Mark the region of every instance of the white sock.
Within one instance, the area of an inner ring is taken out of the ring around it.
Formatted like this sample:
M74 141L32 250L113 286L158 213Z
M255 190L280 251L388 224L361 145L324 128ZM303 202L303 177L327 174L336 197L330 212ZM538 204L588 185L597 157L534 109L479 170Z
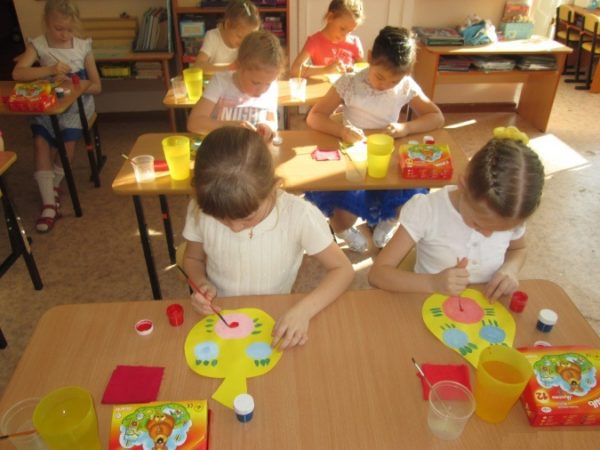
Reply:
M63 179L65 174L64 169L60 166L54 165L53 169L54 177L54 186L55 188L59 187L59 186Z
M54 178L55 176L53 171L44 170L46 171L36 171L34 174L34 178L38 184L42 200L42 205L55 205ZM42 217L50 217L52 218L56 216L56 210L48 208L44 208L42 212Z

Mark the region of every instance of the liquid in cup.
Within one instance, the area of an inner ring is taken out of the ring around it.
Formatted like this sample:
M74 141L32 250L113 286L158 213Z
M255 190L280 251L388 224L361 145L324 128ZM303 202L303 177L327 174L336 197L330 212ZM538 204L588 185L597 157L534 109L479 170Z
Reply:
M162 146L169 169L170 175L173 180L185 180L189 178L190 174L190 141L188 137L184 136L170 136L162 140Z
M152 155L139 155L131 159L133 164L132 164L136 181L136 182L141 183L146 182L150 182L155 180L154 158Z
M71 450L76 449L101 450L101 445L99 440L97 419L92 398L89 392L79 387L64 387L51 392L41 399L34 412L33 419L34 427L40 434L50 450Z
M296 100L305 101L306 99L306 92L307 80L304 78L289 78L289 84L290 94L291 98Z
M368 173L368 175L373 178L385 178L387 174L392 152L394 149L394 140L391 136L384 134L373 134L367 137Z
M203 73L202 69L198 68L188 68L183 70L183 77L188 96L191 101L196 102L202 97L203 91Z
M434 384L430 390L429 399L428 425L432 433L440 439L450 440L458 438L461 435L466 424L475 409L475 401L471 392L463 385L454 381L441 381Z
M173 95L175 100L183 100L187 96L187 92L185 83L182 76L178 76L171 79L171 84L173 91Z
M41 399L37 398L29 398L20 401L8 409L2 417L0 424L0 434L2 435L15 433L34 429L33 420L33 415L35 408ZM28 435L12 437L7 440L18 450L48 450L38 433Z
M353 182L360 182L365 179L367 170L367 151L365 143L358 143L343 150L345 162L345 175L347 180Z
M478 366L476 371L475 390L475 397L477 405L475 413L482 419L491 423L497 423L504 420L522 393L533 373L532 367L526 358L518 350L508 347L494 345L488 347L481 352Z

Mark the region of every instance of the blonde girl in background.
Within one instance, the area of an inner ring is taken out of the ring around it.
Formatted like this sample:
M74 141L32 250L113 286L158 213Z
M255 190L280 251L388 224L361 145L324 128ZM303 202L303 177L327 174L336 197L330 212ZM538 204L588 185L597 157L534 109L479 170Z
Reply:
M356 62L363 61L364 57L363 47L359 38L351 33L364 19L363 5L361 0L331 0L325 17L326 25L322 30L308 37L303 49L293 62L290 72L291 76L307 77L327 74L344 73L352 69L352 65Z
M68 79L70 74L77 74L82 79L89 79L91 83L86 90L86 94L99 94L101 90L101 83L92 51L92 39L81 39L78 35L80 24L79 10L72 0L47 0L44 10L43 24L45 29L44 34L29 40L25 51L18 59L12 74L14 80L23 82L44 79L52 79L59 82ZM34 116L31 127L34 136L35 166L34 177L38 185L42 201L42 212L36 223L37 232L47 232L52 229L56 220L60 217L58 189L65 174L56 150L57 144L49 116ZM82 131L77 104L73 104L69 109L59 116L59 122L68 157L72 161L76 142L81 138ZM82 95L86 115L89 121L95 109L93 95ZM40 67L32 67L37 62Z
M377 257L369 274L369 281L374 286L391 291L406 292L443 293L449 295L459 295L470 283L485 283L484 294L492 301L514 292L518 286L518 274L526 258L525 222L534 212L540 203L544 181L544 168L537 154L527 146L528 137L513 127L495 129L494 136L469 162L465 174L460 176L458 186L449 186L427 195L417 195L404 205L400 214L400 226L391 240ZM400 269L396 267L414 246L416 249L416 261L414 272Z
M239 48L244 38L250 33L259 29L261 21L257 7L249 0L231 0L227 5L222 19L216 27L206 32L202 46L195 60L194 67L202 68L204 72L211 73L229 70L234 70Z
M304 254L312 255L326 271L318 285L276 320L273 332L272 347L280 343L281 349L304 344L307 340L310 319L345 292L354 277L353 269L348 259L334 242L325 218L313 205L301 198L285 192L279 188L280 180L275 176L272 158L267 145L255 131L238 127L224 127L207 134L196 155L194 174L195 197L189 203L183 235L187 242L183 263L186 271L201 291L192 295L192 304L201 314L213 314L210 304L222 296L283 294L291 292Z
M245 127L255 130L268 142L272 139L277 129L278 78L284 66L284 55L278 39L270 32L262 30L250 33L244 40L240 47L234 72L218 72L210 81L202 97L193 108L187 122L188 131L201 134L205 134L216 128L228 125Z
M403 28L387 26L380 31L369 54L370 66L360 72L343 75L328 92L312 109L307 118L308 125L312 128L335 136L348 143L354 143L365 139L363 129L382 130L396 139L410 134L428 131L441 127L445 121L441 111L426 95L410 75L416 54L416 43L409 31ZM365 190L334 192L308 192L305 197L316 204L330 219L331 226L338 237L344 240L352 251L362 252L368 249L368 239L354 225L358 215L374 227L373 240L376 247L382 248L391 238L397 224L398 209L416 193L427 192L422 189L396 189L392 190ZM407 122L401 121L401 110L407 103L415 114L415 119ZM342 106L343 120L336 120L332 113Z

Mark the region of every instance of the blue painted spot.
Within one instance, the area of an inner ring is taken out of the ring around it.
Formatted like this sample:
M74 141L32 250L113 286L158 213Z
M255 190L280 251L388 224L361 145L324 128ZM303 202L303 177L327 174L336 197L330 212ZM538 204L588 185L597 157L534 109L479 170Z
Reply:
M207 361L208 360L212 360L217 358L219 354L219 346L215 342L209 341L205 341L195 346L194 351L195 356L197 360Z
M442 334L443 341L452 348L458 349L467 345L469 341L467 334L461 330L456 328L452 328L445 330Z
M272 349L269 344L262 342L258 342L252 344L248 346L246 350L246 354L251 358L256 360L257 359L262 359L266 358L272 354Z
M498 327L494 325L485 325L480 329L479 336L483 339L493 344L496 344L504 341L506 335L505 331Z

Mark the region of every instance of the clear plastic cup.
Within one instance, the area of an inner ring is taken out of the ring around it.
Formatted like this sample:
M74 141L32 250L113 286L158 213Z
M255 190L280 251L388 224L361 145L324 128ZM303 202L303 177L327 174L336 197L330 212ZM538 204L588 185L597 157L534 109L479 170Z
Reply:
M30 398L19 401L12 406L5 412L0 421L0 434L5 435L34 429L33 420L33 414L36 407L40 400L39 398ZM7 440L18 450L47 450L47 447L37 432L29 435L12 437Z
M454 381L442 381L434 384L430 390L429 399L428 426L432 433L440 439L448 440L457 439L462 433L467 422L472 415L475 409L475 401L472 393L463 385Z
M306 99L306 92L307 80L304 78L289 78L289 84L290 94L291 98L296 100L305 101Z
M89 392L81 388L75 386L60 388L51 392L41 399L33 414L33 424L47 445L53 450L71 450L75 449L96 450L101 450L98 428L97 418L92 397Z
M384 134L373 134L367 137L368 170L368 175L373 178L385 178L387 174L392 153L394 149L394 140L391 136Z
M185 83L182 76L178 76L171 79L171 84L173 92L174 99L177 101L181 101L187 97L187 92Z
M190 174L190 139L185 136L170 136L162 140L162 146L169 169L170 175L173 180L185 180L189 178Z
M150 155L138 155L132 159L134 174L137 182L139 183L150 182L155 180L154 157Z
M203 91L203 73L202 69L198 68L188 68L183 70L183 78L189 99L194 102L196 102L202 97Z
M347 148L343 151L345 154L345 175L347 180L351 182L361 182L366 178L367 168L367 149L363 142Z

